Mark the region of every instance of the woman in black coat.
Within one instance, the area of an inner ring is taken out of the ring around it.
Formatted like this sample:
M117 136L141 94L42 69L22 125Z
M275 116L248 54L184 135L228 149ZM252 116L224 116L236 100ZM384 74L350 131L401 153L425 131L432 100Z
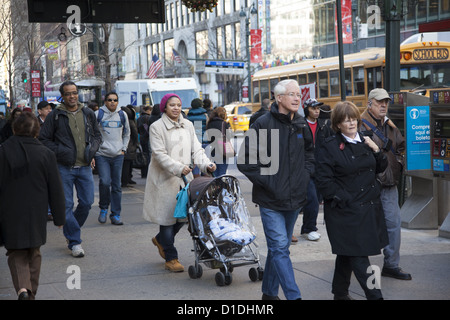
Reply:
M380 200L380 185L376 178L376 174L384 171L387 166L387 157L369 137L364 137L357 132L360 121L360 116L357 108L352 102L339 102L333 110L331 117L331 127L337 134L326 139L319 152L316 168L316 180L317 186L324 198L324 214L326 227L333 253L337 255L332 288L335 299L349 299L348 290L352 270L365 293L367 299L382 299L381 291L376 283L371 282L372 273L368 273L369 261L368 256L380 254L381 249L387 245L388 241L384 215Z
M0 146L0 240L7 250L8 262L14 286L20 299L34 299L38 287L41 262L40 246L46 244L47 214L50 207L55 225L61 227L65 222L65 200L63 188L57 165L55 154L37 139L40 128L39 122L36 116L28 112L24 112L12 123L14 135Z

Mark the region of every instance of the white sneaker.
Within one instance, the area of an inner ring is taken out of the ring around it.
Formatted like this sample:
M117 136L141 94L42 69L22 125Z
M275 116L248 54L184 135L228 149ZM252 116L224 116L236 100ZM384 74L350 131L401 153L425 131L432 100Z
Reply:
M313 232L302 234L302 236L306 239L310 241L317 241L319 240L321 236L318 232L314 231Z
M84 251L81 246L82 245L74 245L72 248L72 256L75 257L84 257Z

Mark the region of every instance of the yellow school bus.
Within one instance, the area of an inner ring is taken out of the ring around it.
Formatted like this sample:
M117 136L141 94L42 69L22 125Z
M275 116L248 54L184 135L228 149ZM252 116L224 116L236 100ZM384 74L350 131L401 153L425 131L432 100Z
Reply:
M431 32L429 33L420 33L413 36L402 42L400 50L401 57L400 84L401 90L410 90L428 96L434 91L450 87L450 32Z
M405 91L411 91L429 96L431 90L446 88L450 86L450 62L449 58L450 42L450 32L440 32L438 33L424 33L412 36L403 42L401 46L401 61L400 90ZM329 105L333 108L335 104L341 100L339 74L339 59L337 56L328 58L305 60L298 63L258 70L252 77L252 95L251 95L253 111L258 110L263 99L268 98L273 100L272 94L274 86L280 81L286 79L296 79L300 85L311 83L316 83L316 97L319 101ZM346 99L354 103L362 111L366 108L368 93L374 88L384 88L385 58L385 48L369 48L353 54L344 55L344 70Z

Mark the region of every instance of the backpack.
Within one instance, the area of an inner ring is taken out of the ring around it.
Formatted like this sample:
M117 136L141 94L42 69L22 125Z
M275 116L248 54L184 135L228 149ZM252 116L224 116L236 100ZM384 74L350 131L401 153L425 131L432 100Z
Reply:
M126 120L125 117L124 112L121 108L118 112L120 117L121 122L123 127L125 127ZM104 115L104 110L100 108L98 111L97 122L100 124Z

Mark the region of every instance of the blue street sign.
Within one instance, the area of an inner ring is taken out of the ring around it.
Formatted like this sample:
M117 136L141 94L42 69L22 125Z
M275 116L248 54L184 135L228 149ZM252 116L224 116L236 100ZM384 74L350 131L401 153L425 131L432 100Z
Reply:
M131 105L136 106L137 106L137 92L131 92L130 99L131 100L130 103Z
M245 64L244 62L223 61L212 61L206 60L205 63L205 67L211 67L230 68L244 68Z
M407 170L424 170L431 169L430 135L430 115L429 106L407 106L405 114L406 148L406 166Z

